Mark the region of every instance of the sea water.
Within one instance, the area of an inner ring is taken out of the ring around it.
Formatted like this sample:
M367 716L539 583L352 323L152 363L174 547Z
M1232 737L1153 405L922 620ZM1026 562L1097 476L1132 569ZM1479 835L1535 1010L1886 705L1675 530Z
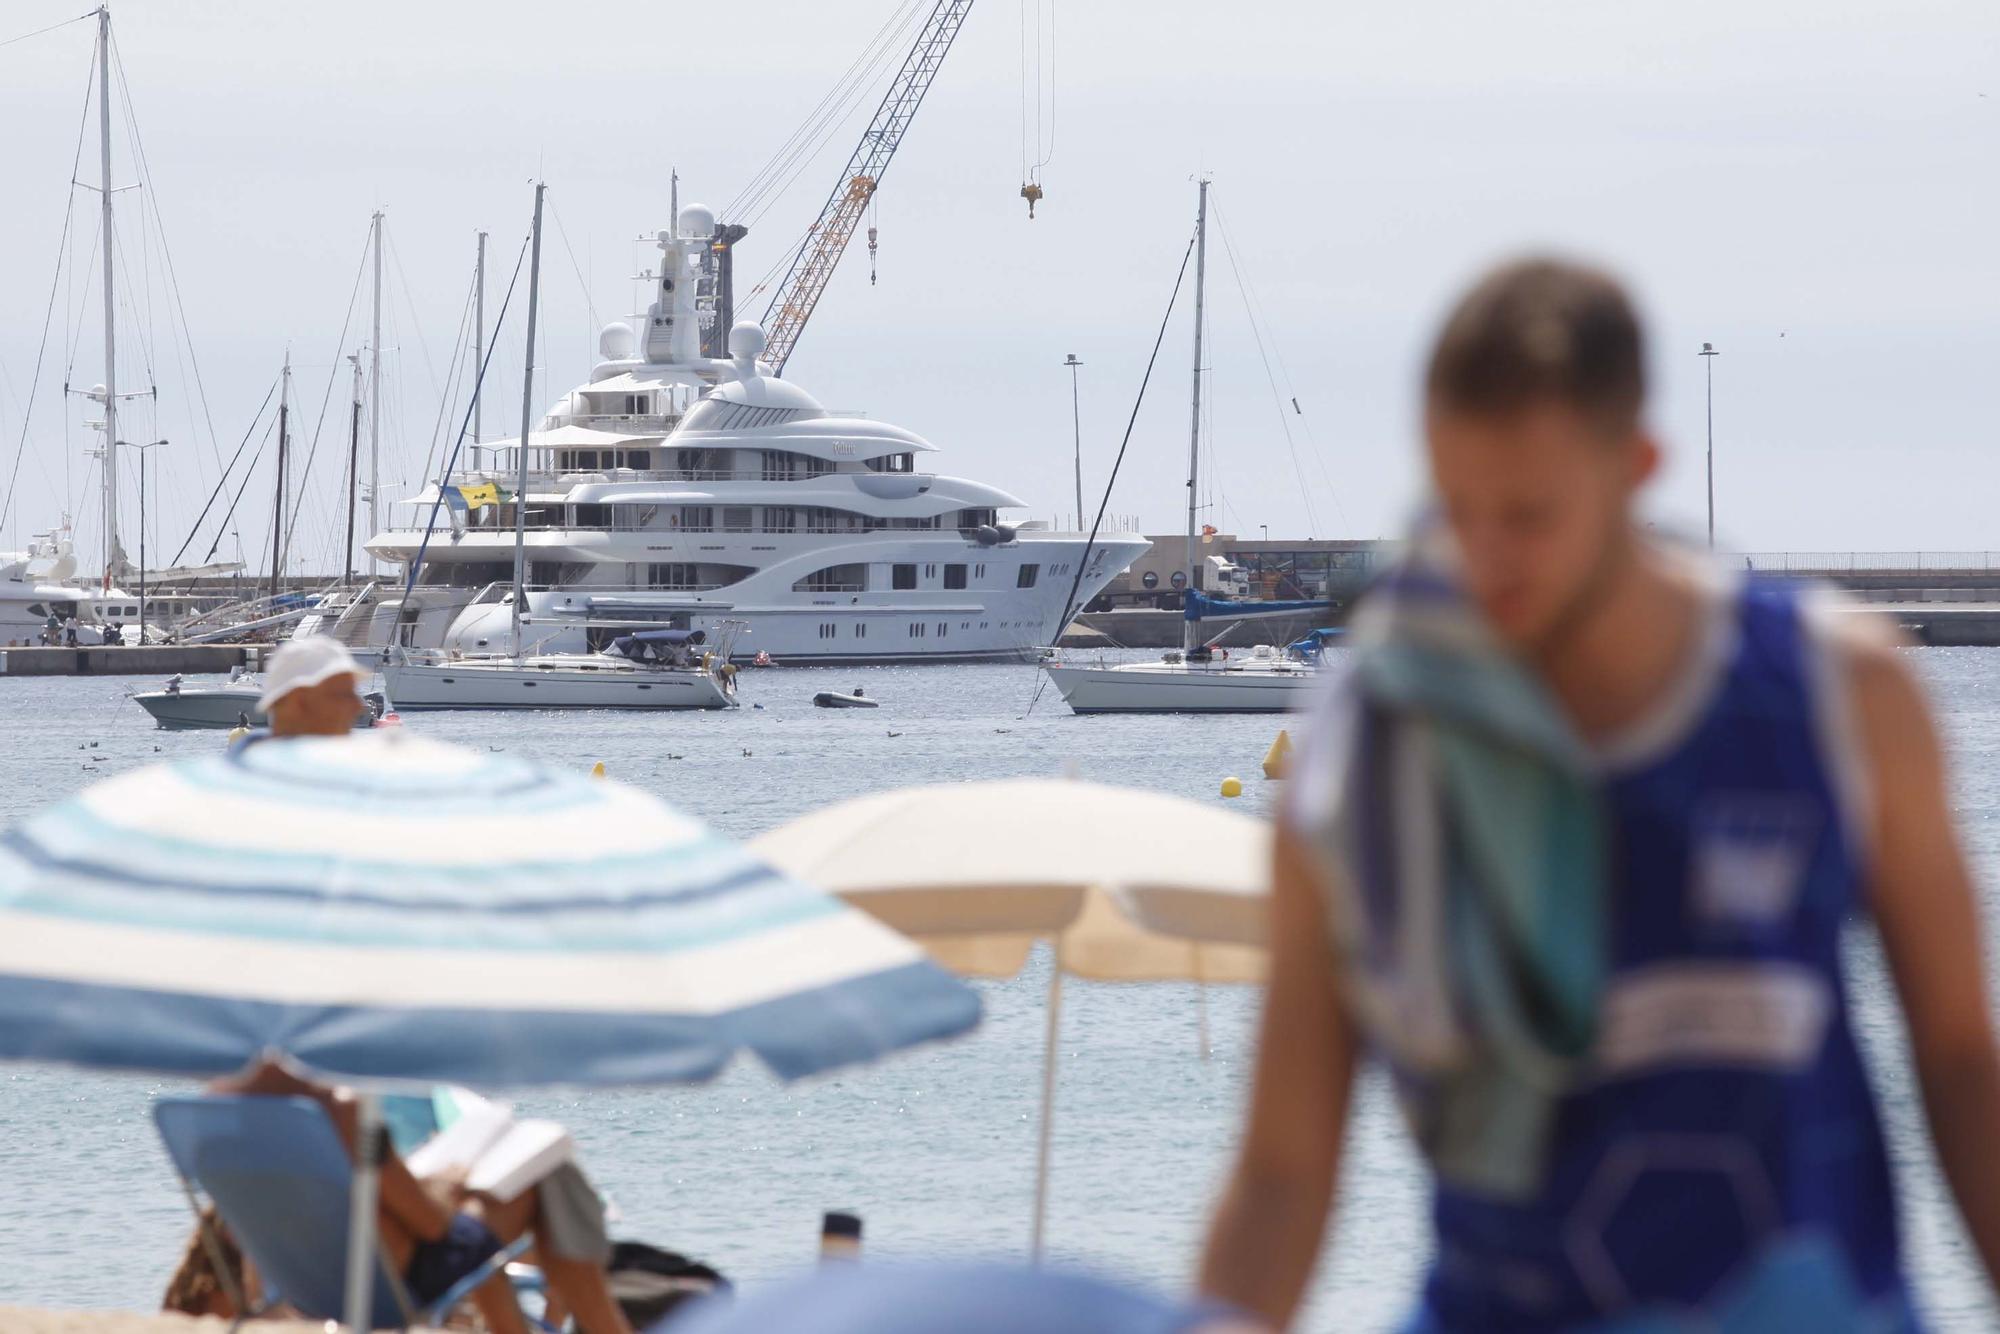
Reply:
M1040 955L1017 980L979 984L988 1012L975 1034L852 1071L786 1086L749 1061L702 1087L520 1095L523 1109L563 1120L617 1212L616 1233L685 1251L754 1286L814 1263L821 1212L834 1207L862 1214L870 1256L1023 1256L1029 1231L1047 972ZM1068 774L1215 801L1224 776L1244 778L1243 812L1268 812L1279 786L1261 779L1258 764L1284 719L1252 716L1075 718L1029 666L747 670L740 679L745 708L725 713L448 713L412 715L407 725L426 734L585 770L594 762L739 837L854 794L931 781ZM1072 983L1064 987L1049 1229L1050 1257L1176 1292L1190 1283L1204 1220L1231 1155L1253 1050L1256 997L1248 988ZM150 1099L187 1087L169 1081L41 1066L0 1067L0 1304L153 1307L188 1233L189 1213L151 1126ZM1378 1079L1366 1078L1358 1101L1330 1249L1316 1279L1313 1328L1384 1329L1403 1311L1429 1253L1423 1176ZM143 763L218 750L218 732L160 732L125 694L152 681L0 678L0 822L10 823L81 786ZM1913 1273L1927 1314L1939 1329L1990 1329L2000 1322L1928 1146L1898 1015L1873 938L1858 932L1849 954L1862 1038L1885 1109ZM1954 764L1953 801L1979 880L1990 941L2000 910L2000 655L1988 649L1912 651L1932 693ZM813 710L813 692L862 687L883 706L866 712ZM1036 837L996 816L986 847ZM1107 827L1106 838L1145 840L1157 830Z

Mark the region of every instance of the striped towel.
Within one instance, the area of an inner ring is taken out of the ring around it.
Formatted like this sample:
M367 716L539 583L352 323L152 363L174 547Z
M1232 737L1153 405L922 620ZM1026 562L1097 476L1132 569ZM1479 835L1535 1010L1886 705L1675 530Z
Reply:
M1594 1037L1606 956L1605 823L1587 752L1542 684L1497 644L1459 594L1445 565L1420 542L1365 598L1352 628L1353 659L1337 714L1345 721L1332 758L1345 777L1301 816L1303 832L1330 858L1331 923L1359 1021L1389 1066L1411 1130L1441 1178L1460 1187L1512 1198L1532 1193L1540 1181L1556 1104Z

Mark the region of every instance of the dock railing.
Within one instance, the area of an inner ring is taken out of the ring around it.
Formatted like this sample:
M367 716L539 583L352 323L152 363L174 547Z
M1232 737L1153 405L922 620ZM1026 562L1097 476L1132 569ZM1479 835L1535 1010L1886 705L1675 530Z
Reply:
M1724 558L1745 563L1752 570L1768 573L1793 574L1826 574L1965 573L2000 572L2000 552L1986 551L1860 551L1854 552L1745 552L1729 554Z

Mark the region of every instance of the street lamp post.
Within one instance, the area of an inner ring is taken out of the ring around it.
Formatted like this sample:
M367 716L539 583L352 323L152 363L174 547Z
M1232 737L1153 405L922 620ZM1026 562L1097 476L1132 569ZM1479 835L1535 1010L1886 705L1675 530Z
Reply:
M1269 543L1269 531L1268 524L1259 524L1263 542Z
M1070 352L1063 364L1072 370L1073 427L1075 446L1075 479L1076 511L1079 532L1083 530L1082 517L1083 499L1081 472L1080 419L1077 372L1082 363Z
M1715 545L1714 464L1713 433L1713 358L1719 355L1711 343L1704 342L1699 356L1704 359L1706 372L1707 426L1707 525L1708 547L1713 550Z

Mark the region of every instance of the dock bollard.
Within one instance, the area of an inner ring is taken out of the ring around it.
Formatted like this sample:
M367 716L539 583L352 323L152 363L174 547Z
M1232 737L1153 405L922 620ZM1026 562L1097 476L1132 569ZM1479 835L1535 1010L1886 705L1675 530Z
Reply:
M862 1221L859 1215L843 1211L826 1211L823 1216L820 1256L822 1263L859 1261L861 1252Z

